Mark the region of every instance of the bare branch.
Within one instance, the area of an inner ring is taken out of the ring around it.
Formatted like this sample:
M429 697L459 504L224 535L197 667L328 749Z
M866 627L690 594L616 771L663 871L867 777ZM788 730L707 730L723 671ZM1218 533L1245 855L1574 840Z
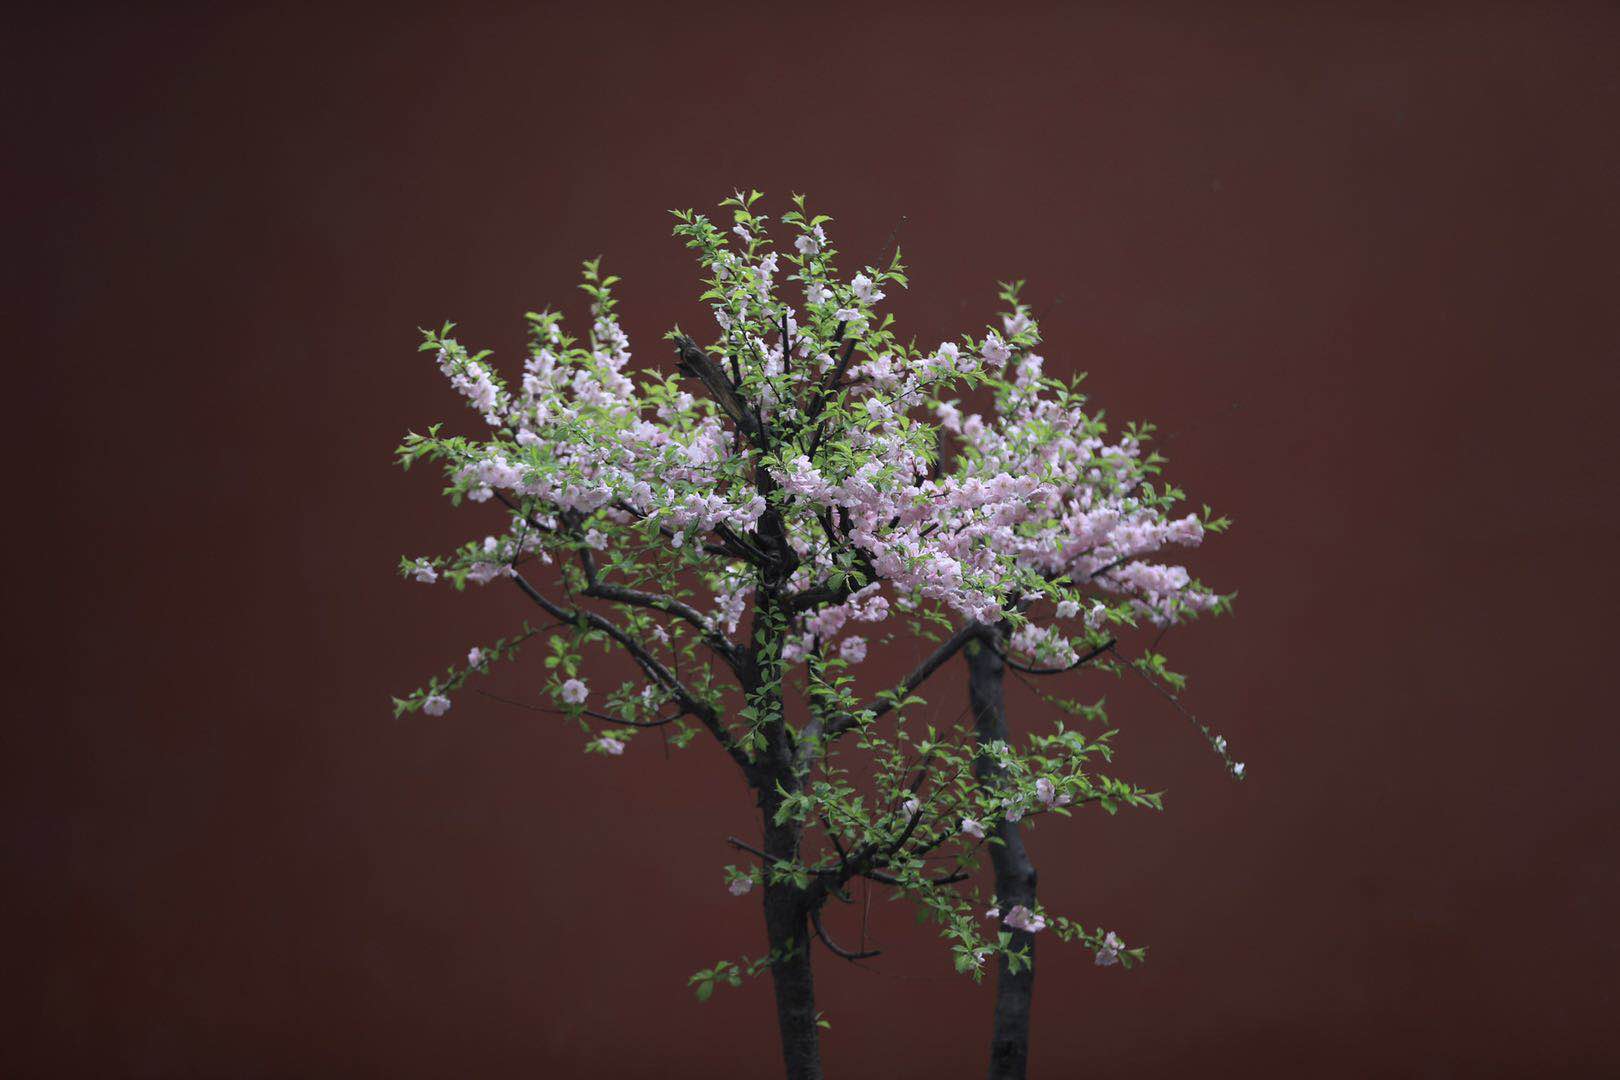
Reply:
M835 955L847 960L853 961L870 958L881 955L882 950L851 951L839 946L826 932L822 922L820 904L811 906L810 917L814 931L825 947Z
M748 844L734 836L728 836L725 841L734 847L754 855L768 863L776 861L761 850Z

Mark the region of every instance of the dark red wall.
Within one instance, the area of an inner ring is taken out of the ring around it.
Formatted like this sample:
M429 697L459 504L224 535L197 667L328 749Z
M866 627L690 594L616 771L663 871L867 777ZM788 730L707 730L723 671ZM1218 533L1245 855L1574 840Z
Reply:
M1181 484L1238 523L1196 558L1207 579L1240 591L1236 618L1173 632L1165 643L1193 679L1188 704L1231 736L1253 779L1234 786L1174 712L1127 686L1082 680L1114 703L1125 774L1169 791L1165 814L1089 818L1034 838L1048 902L1152 945L1151 964L1127 975L1047 943L1036 997L1039 1076L1600 1074L1615 1071L1616 730L1611 688L1620 11L1567 3L1335 15L1325 6L926 20L810 6L770 19L619 12L590 23L556 15L88 14L14 27L7 65L13 217L6 290L23 309L8 351L11 506L4 812L7 1009L0 1072L21 1076L758 1076L776 1067L764 984L698 1006L682 984L692 969L760 948L757 904L723 892L724 835L752 828L746 792L707 746L666 763L650 742L619 762L587 757L555 722L467 697L445 720L392 720L387 699L526 615L506 591L459 596L399 582L393 560L482 534L487 517L448 510L431 476L394 470L389 453L406 428L461 414L416 345L416 328L451 318L514 363L524 309L576 302L577 260L605 254L641 361L663 363L662 330L705 322L666 210L710 206L735 186L812 193L851 256L874 257L898 221L914 284L896 308L924 341L982 324L998 278L1028 277L1055 371L1085 370L1109 414L1160 422ZM950 976L930 935L880 907L881 975L821 961L829 1072L839 1077L970 1076L985 1052L989 990ZM1036 720L1037 702L1014 690L1020 723ZM505 684L531 693L541 674L529 667Z

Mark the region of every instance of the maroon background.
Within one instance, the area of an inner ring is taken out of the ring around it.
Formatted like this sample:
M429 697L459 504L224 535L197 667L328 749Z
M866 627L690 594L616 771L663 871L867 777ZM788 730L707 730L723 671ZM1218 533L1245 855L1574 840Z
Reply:
M997 278L1028 276L1056 371L1089 369L1098 403L1173 431L1174 476L1238 523L1196 559L1208 579L1241 590L1236 619L1176 632L1165 643L1193 679L1189 703L1231 736L1253 778L1235 786L1163 703L1103 681L1122 728L1123 772L1169 791L1167 813L1087 818L1034 838L1048 902L1153 946L1140 972L1101 971L1054 943L1043 953L1034 1054L1040 1076L1595 1074L1615 1069L1615 716L1611 697L1619 76L1616 8L1571 5L1337 16L1322 8L927 21L811 7L776 20L258 14L87 15L20 27L8 50L9 171L29 185L7 271L25 333L9 350L13 552L4 789L8 1008L0 1072L31 1076L768 1076L777 1064L764 984L698 1006L682 983L692 969L760 947L757 903L723 893L724 834L753 828L743 787L709 746L666 764L650 742L619 762L586 757L554 721L466 697L444 721L390 719L386 699L526 615L507 591L458 596L399 582L393 560L483 533L484 521L444 506L433 478L390 466L398 435L456 411L414 330L450 317L513 363L524 309L575 300L577 260L607 254L641 362L663 362L659 332L704 321L665 210L710 206L736 185L811 192L851 256L874 257L898 219L914 285L895 307L925 342L982 322ZM986 1048L988 990L946 975L940 947L891 908L877 922L888 977L820 961L834 1076L974 1075ZM939 710L961 699L953 668Z

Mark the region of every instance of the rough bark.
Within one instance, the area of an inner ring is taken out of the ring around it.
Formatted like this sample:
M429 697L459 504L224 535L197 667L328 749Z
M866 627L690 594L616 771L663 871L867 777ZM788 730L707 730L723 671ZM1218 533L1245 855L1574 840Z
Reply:
M1031 1009L1035 972L1035 937L1024 931L1012 930L1012 950L1029 949L1029 964L1012 974L1004 957L998 965L993 1030L988 1075L991 1080L1023 1080L1027 1071ZM1003 689L1005 664L998 649L990 646L989 638L969 644L965 652L969 673L969 696L979 746L1008 738ZM1018 825L999 817L991 830L1003 843L988 845L994 872L996 895L1004 912L1017 903L1033 908L1036 895L1036 872L1024 846ZM996 784L1001 770L983 754L975 761L975 774L986 784ZM987 637L997 632L986 628Z
M808 894L789 883L764 886L764 913L772 957L771 970L786 1077L790 1080L822 1080L810 945ZM764 814L765 851L773 860L795 858L800 837L798 828L790 824L779 826L771 821L781 796L769 787L762 791L761 807ZM796 790L797 784L790 768L779 775L787 791Z

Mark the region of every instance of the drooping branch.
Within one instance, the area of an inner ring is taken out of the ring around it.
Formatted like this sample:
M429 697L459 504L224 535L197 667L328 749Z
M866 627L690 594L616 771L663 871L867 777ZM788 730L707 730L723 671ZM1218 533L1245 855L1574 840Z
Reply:
M810 908L810 919L816 935L827 949L840 958L851 961L867 959L881 955L882 950L851 951L838 945L825 930L821 915L821 906L817 904Z
M580 535L579 561L586 580L584 595L626 605L662 611L684 621L698 630L703 641L737 673L741 672L741 661L738 651L731 641L714 629L702 613L692 606L672 597L601 581L594 557ZM570 527L578 534L578 523L570 520Z
M688 623L698 630L703 641L735 671L739 670L739 654L733 643L713 629L700 611L675 598L615 584L601 582L594 557L586 546L577 515L564 512L564 520L575 541L581 545L578 549L579 561L587 583L584 595L630 606L661 611ZM531 514L525 513L504 495L497 492L497 498L512 511L522 515L526 526L541 529Z
M751 779L756 768L746 753L729 735L715 709L698 698L682 681L626 631L595 612L580 608L568 609L547 598L521 575L513 571L510 577L531 600L558 619L571 623L581 622L600 631L619 644L654 682L671 695L682 709L696 717Z
M943 886L966 880L971 876L967 871L959 870L943 876L926 879L926 883L932 886ZM869 870L861 873L860 876L881 884L898 887L904 884L896 878L877 870Z
M1104 654L1114 650L1118 641L1111 637L1107 642L1094 648L1067 666L1055 668L1041 668L1024 665L1009 658L1004 651L998 649L1007 667L1027 674L1044 676L1062 674L1079 668Z

